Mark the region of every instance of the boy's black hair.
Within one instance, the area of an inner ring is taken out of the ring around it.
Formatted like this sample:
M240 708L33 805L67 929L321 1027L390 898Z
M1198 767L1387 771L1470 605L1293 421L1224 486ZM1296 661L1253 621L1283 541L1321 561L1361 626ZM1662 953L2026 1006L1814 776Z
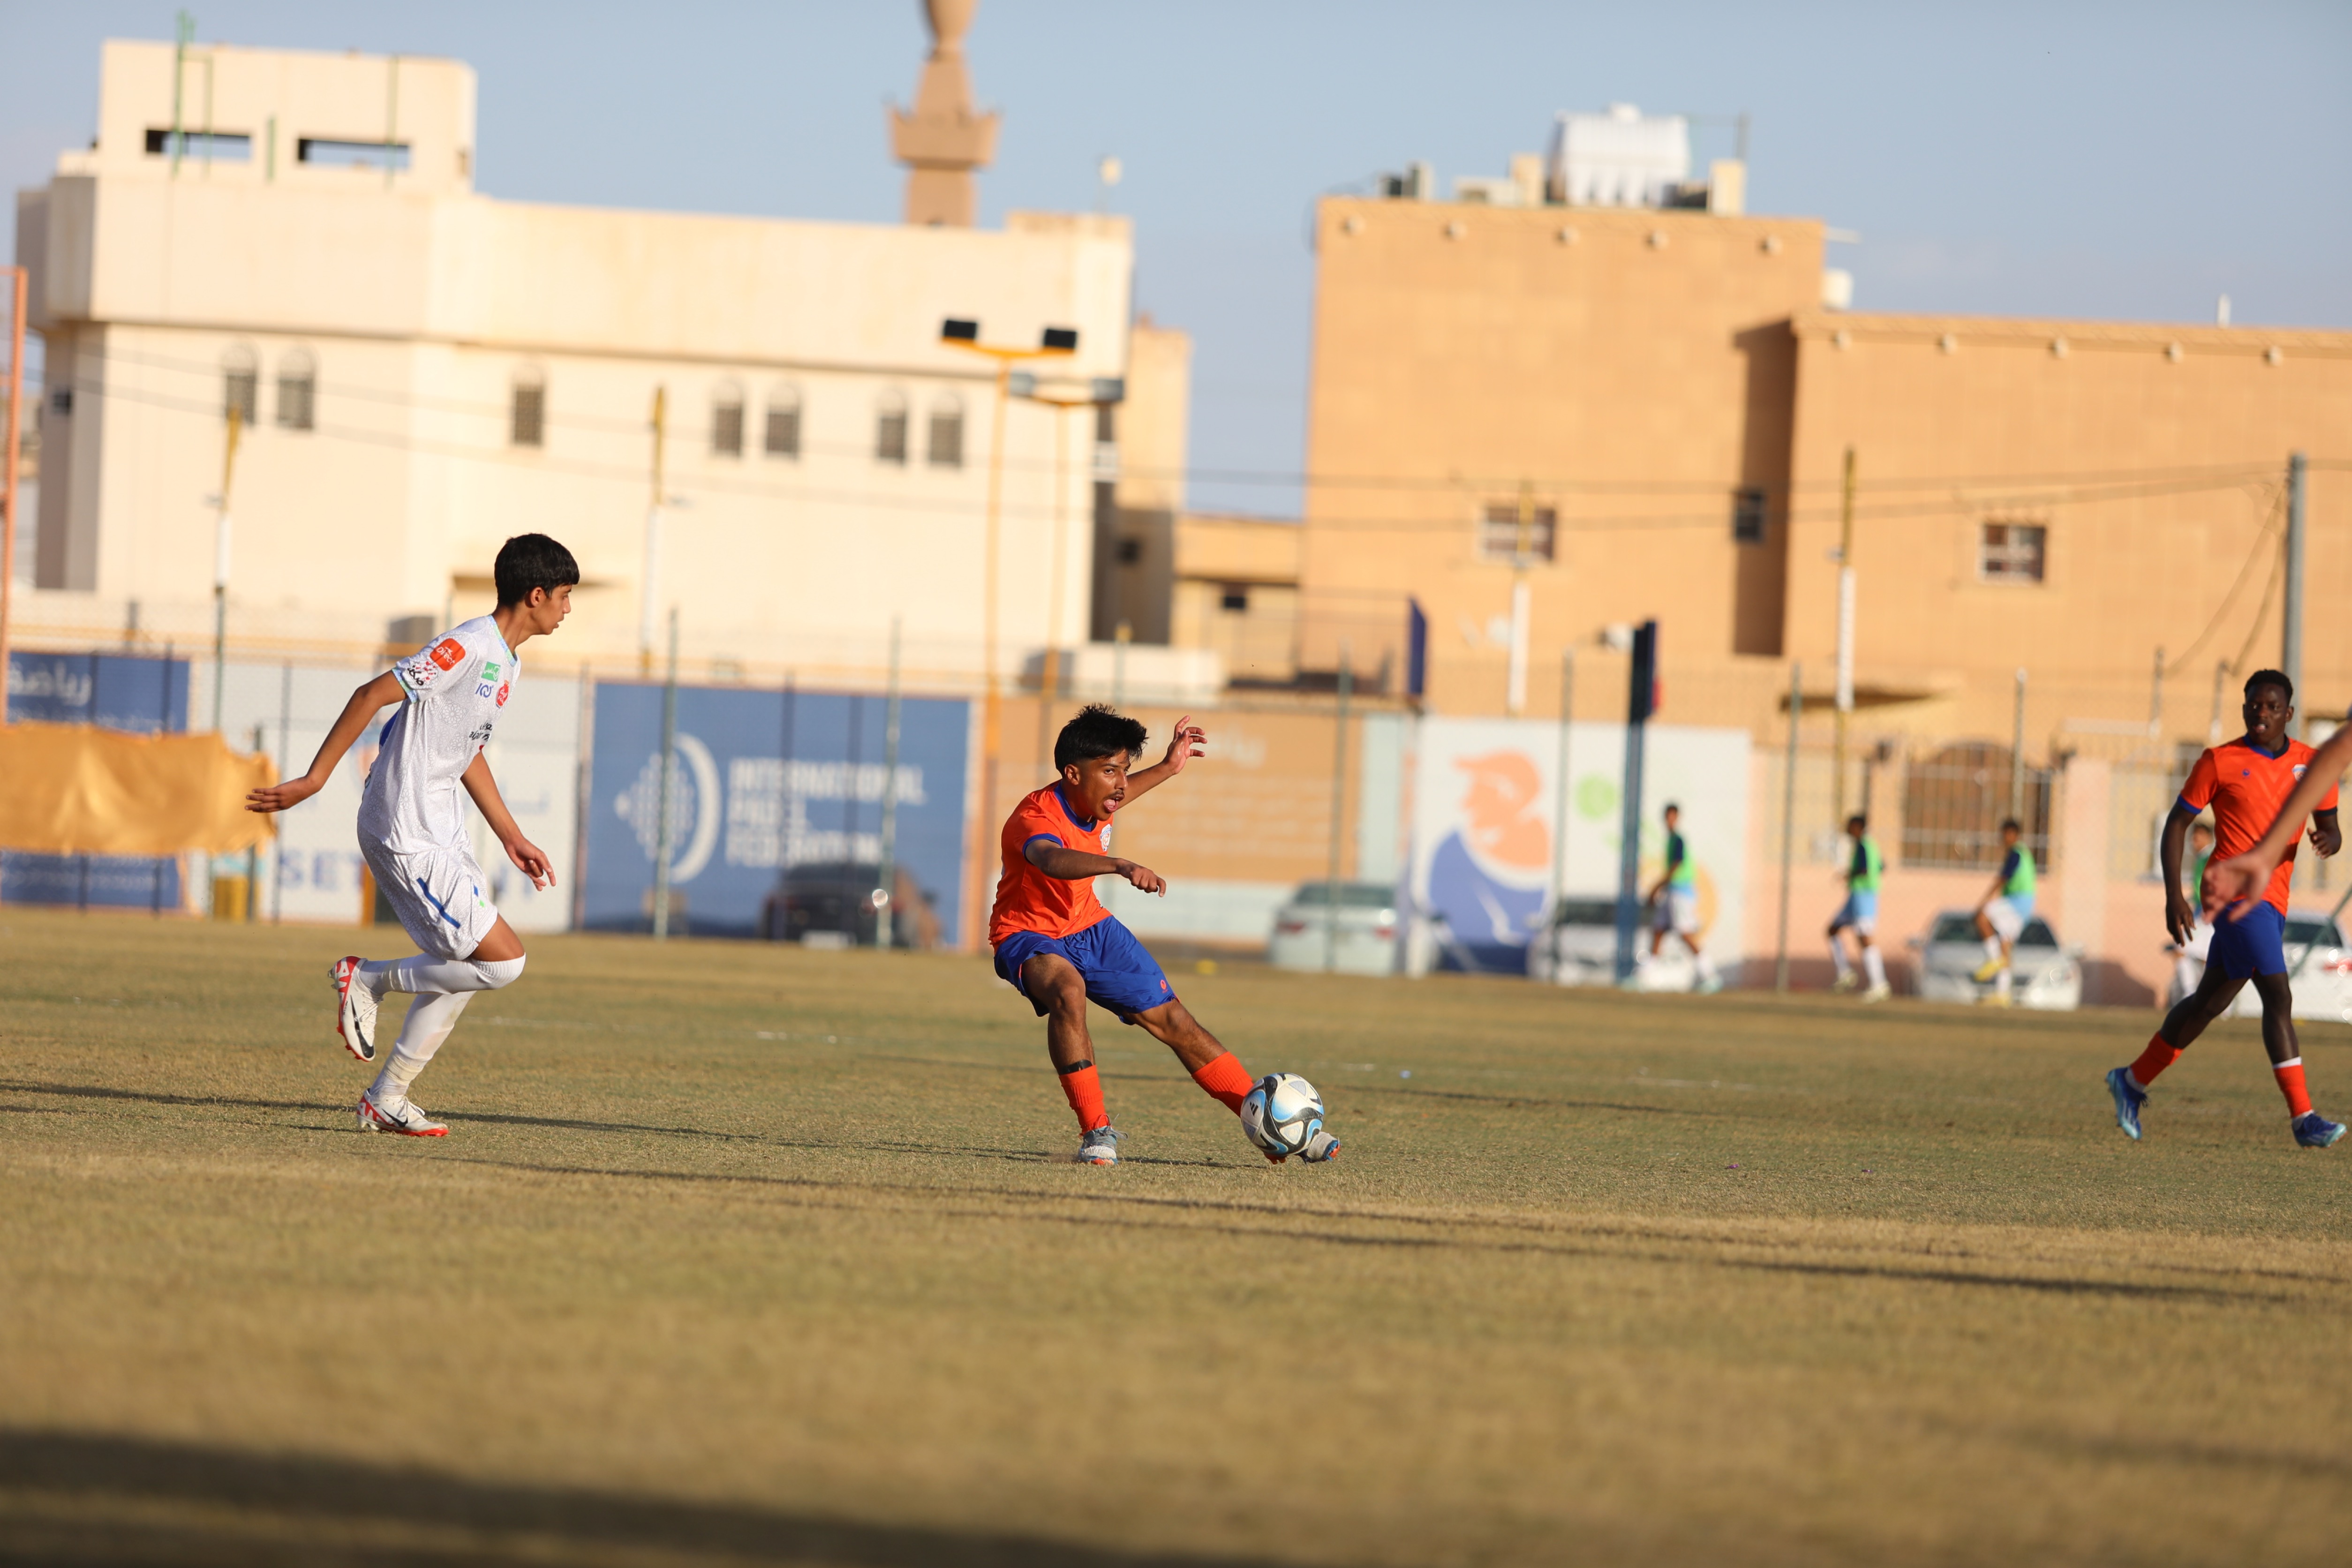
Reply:
M1661 816L1670 813L1679 815L1680 808L1677 803L1670 801L1663 806Z
M2005 817L2000 825L2000 831L2017 830L2022 837L2023 829L2021 822L2014 817Z
M1148 740L1148 731L1139 721L1118 713L1109 704L1093 704L1086 707L1062 728L1055 743L1054 761L1057 770L1080 762L1113 756L1124 752L1139 758Z
M501 547L493 568L499 607L524 603L535 588L553 593L558 587L580 583L578 563L568 549L549 536L537 532L510 537Z
M1845 825L1849 830L1858 827L1867 828L1867 821L1865 816L1860 813L1850 815Z
M2253 672L2244 683L2243 694L2247 700L2252 700L2256 689L2264 686L2276 686L2282 689L2287 701L2292 703L2294 693L2294 684L2283 671L2273 668L2264 668Z

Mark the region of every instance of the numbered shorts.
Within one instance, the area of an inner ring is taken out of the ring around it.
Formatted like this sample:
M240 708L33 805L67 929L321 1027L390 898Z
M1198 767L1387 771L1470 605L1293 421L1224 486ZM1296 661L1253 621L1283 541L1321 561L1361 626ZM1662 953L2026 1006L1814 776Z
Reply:
M1697 900L1695 887L1669 885L1656 904L1653 922L1654 930L1662 932L1669 931L1687 935L1695 935L1699 928Z
M2258 976L2285 973L2287 966L2283 945L2284 916L2274 906L2263 901L2244 911L2240 919L2229 918L2242 906L2232 905L2213 923L2207 961L2209 968L2217 964L2230 979L2242 981Z
M362 838L360 847L382 896L391 906L406 932L423 952L443 958L464 958L473 953L500 917L484 891L485 880L469 846L461 843L408 854L395 853L383 845Z
M1851 929L1864 938L1874 936L1878 915L1878 896L1875 890L1850 891L1831 922L1831 930Z
M1995 898L1986 904L1983 913L1995 934L2005 943L2013 944L2021 933L2032 912L2032 904L2006 898Z
M1107 916L1095 924L1059 939L1034 931L1014 931L994 949L994 965L999 975L1028 996L1022 981L1022 966L1039 952L1054 952L1066 959L1080 974L1089 999L1132 1024L1134 1016L1175 999L1164 972L1131 932L1115 918ZM1045 1016L1049 1010L1037 997L1029 996L1037 1016Z

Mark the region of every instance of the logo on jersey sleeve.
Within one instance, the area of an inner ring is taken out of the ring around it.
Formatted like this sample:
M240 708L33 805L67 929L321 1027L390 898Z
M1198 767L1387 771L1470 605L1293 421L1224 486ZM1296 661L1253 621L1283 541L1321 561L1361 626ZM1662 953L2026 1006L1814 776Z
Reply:
M444 671L455 668L465 658L465 647L456 637L446 637L430 649L430 658L433 663Z
M2305 776L2308 767L2305 764L2296 764L2291 770L2294 777L2299 782Z
M466 655L464 645L454 637L446 637L428 648L396 663L394 670L404 688L412 694L420 694L431 687L443 672L454 668L464 661Z

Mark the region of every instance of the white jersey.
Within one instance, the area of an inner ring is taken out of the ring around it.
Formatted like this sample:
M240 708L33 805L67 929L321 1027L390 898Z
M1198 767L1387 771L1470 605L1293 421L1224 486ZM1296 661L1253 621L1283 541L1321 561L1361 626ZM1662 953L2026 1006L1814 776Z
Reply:
M519 663L492 617L483 616L463 623L392 668L407 699L383 730L378 757L367 779L357 823L361 836L399 855L469 843L460 777L488 742L499 712L509 700L520 674Z

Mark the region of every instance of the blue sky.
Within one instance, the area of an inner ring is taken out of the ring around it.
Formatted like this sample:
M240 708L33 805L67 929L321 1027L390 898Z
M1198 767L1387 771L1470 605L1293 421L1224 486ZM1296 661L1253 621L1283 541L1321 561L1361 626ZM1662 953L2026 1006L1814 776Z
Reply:
M1301 463L1313 275L1306 224L1315 196L1422 157L1440 174L1501 173L1511 152L1542 150L1553 112L1626 100L1649 110L1752 114L1750 210L1818 216L1864 237L1834 256L1857 274L1860 308L2206 321L2227 291L2239 322L2352 327L2352 215L2341 160L2352 142L2352 7L2341 4L1851 5L1272 3L983 0L970 47L978 95L1006 116L998 164L982 177L983 223L1010 207L1092 206L1097 159L1116 153L1128 172L1112 202L1138 224L1138 305L1196 335L1192 465L1287 476ZM903 176L887 157L882 105L910 98L925 40L913 0L642 5L246 0L193 6L203 40L458 57L480 73L478 186L492 195L538 201L892 222ZM0 0L0 171L12 187L41 183L58 150L89 140L101 37L172 36L173 10L162 5ZM1198 482L1193 502L1284 513L1297 493L1281 482Z

